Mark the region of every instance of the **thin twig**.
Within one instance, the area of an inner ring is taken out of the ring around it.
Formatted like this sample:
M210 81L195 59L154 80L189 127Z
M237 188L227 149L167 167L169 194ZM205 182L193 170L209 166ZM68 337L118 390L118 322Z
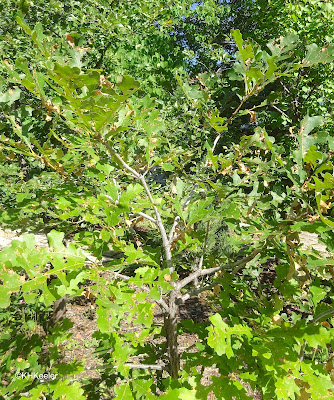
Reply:
M255 93L258 88L258 85L255 85L253 89L247 94L245 96L237 107L224 125L223 128L227 128L227 126L231 123L246 101ZM212 149L212 153L214 153L215 149L222 134L220 133L215 139Z
M308 324L315 323L316 323L322 319L324 317L334 314L334 308L329 309L319 314L310 321L308 321ZM304 339L300 350L299 357L299 361L302 362L304 358L305 350L307 342L308 341Z
M273 104L271 104L272 107L283 115L290 121L291 121L291 120L287 114L283 111Z
M248 98L252 96L258 87L259 86L255 85L251 92L246 95L245 96L239 105L232 114L224 125L223 128L227 128L227 127L232 121L235 117L243 105L248 99ZM183 210L187 207L191 200L197 189L198 185L199 184L195 183L192 190L187 199L183 207ZM220 139L222 135L220 132L215 139L211 150L213 154Z
M305 349L306 347L307 342L304 338L299 354L299 362L302 362L304 358Z
M134 213L141 216L156 224L157 224L157 223L156 219L155 219L147 214L142 212L136 212L138 213ZM110 200L114 201L114 199L110 196L106 194L101 194ZM116 202L115 203L116 205Z
M281 79L279 79L279 83L281 84L283 88L287 93L291 94L291 91L290 90L284 83Z
M101 194L104 196L110 200L113 201L115 200L110 196L106 194Z
M99 260L95 257L83 251L82 250L82 254L90 261L94 264L96 265L101 264L101 261ZM113 274L115 278L120 279L126 281L127 281L131 278L129 276L113 271L108 271ZM165 310L167 312L169 312L169 308L166 302L162 299L162 294L160 300L155 300L156 303L161 306L161 308ZM150 293L150 289L144 286L140 286L142 290L148 293Z
M207 224L206 229L206 233L203 247L201 257L200 257L198 265L196 269L197 271L201 271L203 266L204 256L207 245L208 238L209 232L210 221L208 221ZM199 287L198 277L194 279L194 284L196 288Z
M330 309L325 311L321 313L315 317L314 318L310 323L316 323L321 319L326 316L328 316L332 314L334 314L334 308L332 308Z
M233 120L241 108L248 99L255 93L258 88L258 87L257 83L252 90L247 94L245 96L242 100L239 105L232 114L224 125L224 127L227 127ZM214 151L214 148L213 149Z
M309 99L314 92L316 90L317 86L315 83L312 88L308 94L308 96L304 99L304 103L309 100Z
M115 201L115 205L118 205L120 197L120 194L118 190L117 192L117 200ZM117 184L116 179L114 178L112 178L113 182L116 188Z
M197 189L198 185L199 184L195 183L185 203L182 208L184 210L186 209L190 202Z

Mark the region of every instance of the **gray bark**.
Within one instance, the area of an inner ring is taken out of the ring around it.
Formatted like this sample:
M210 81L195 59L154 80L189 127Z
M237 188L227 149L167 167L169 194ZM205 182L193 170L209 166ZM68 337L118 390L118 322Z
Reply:
M52 321L51 320L52 326L55 326L57 322L58 322L65 318L66 316L66 310L67 300L67 296L64 296L54 302L53 306Z

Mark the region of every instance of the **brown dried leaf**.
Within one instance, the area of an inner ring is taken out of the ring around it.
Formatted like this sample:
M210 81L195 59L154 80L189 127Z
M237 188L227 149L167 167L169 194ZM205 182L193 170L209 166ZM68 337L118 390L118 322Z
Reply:
M67 43L73 48L74 48L75 44L75 40L71 35L67 35L66 38Z
M256 122L256 112L251 110L247 110L247 111L250 115L250 123Z

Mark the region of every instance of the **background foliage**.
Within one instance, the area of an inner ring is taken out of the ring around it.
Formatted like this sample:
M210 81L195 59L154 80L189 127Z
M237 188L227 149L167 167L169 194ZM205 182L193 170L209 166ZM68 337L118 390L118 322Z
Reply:
M332 328L334 220L333 209L334 180L333 175L333 5L324 1L205 1L199 4L185 1L141 1L134 3L98 0L34 2L2 1L0 25L2 47L0 112L0 221L5 228L48 233L49 249L36 248L33 234L26 235L23 242L15 241L0 252L1 360L2 398L25 399L141 398L202 399L214 394L217 399L247 398L246 384L264 399L330 399L333 395L333 337ZM98 328L96 353L104 365L99 381L75 379L85 366L61 362L61 343L69 337L70 321L66 319L53 326L49 323L53 302L63 298L77 299L88 284L95 299ZM178 306L202 295L212 311L209 317L196 325L192 319L178 320ZM324 253L302 247L300 232L315 233L328 250ZM56 381L44 382L37 379L12 379L16 371L59 373ZM185 333L199 337L195 347L177 352L177 336ZM133 357L141 355L144 365L164 365L166 369L131 368ZM209 386L201 384L205 367L218 369ZM154 320L154 302L160 306L165 318L163 327ZM106 265L101 263L103 254L109 249L120 254ZM123 332L120 325L125 319L136 328L134 332ZM102 276L107 270L113 278L107 280ZM74 242L65 247L64 237ZM37 333L36 326L43 326L43 333Z

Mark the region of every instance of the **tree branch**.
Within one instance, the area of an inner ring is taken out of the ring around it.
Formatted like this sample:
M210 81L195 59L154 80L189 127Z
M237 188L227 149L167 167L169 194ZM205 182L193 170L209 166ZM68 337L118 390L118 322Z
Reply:
M206 227L206 231L204 243L202 251L202 253L199 260L198 265L194 272L202 270L204 258L205 250L207 246L207 244L209 232L210 221L208 221ZM198 278L196 277L194 280L194 284L197 289L199 286Z
M180 220L180 217L178 216L176 216L174 220L173 225L170 231L168 238L169 245L171 245L174 239L174 236L175 230Z
M151 203L156 216L156 223L159 229L161 236L163 244L163 247L166 259L167 266L169 270L170 274L174 273L173 272L173 268L172 255L170 247L170 245L164 225L163 225L161 217L159 212L156 206L153 198L149 188L145 179L143 176L138 176L138 178L141 182L144 188Z
M108 143L108 142L100 137L99 139L101 143L105 145L111 155L116 158L121 165L132 174L135 178L140 179L140 174L132 168L124 161L122 157L118 155L118 154Z
M165 366L164 365L152 364L144 364L128 363L124 363L124 365L122 366L128 367L131 369L146 369L161 370L165 370ZM85 368L85 370L99 370L112 369L116 369L117 367L113 365L108 365L104 366L100 366L95 368Z
M139 212L135 213L147 219L155 224L157 224L157 220L145 213L141 212Z
M260 251L260 249L257 249L253 251L251 255L233 263L224 264L224 265L212 268L210 268L202 270L198 270L191 274L187 277L177 283L176 288L177 291L181 289L185 286L192 282L197 278L200 276L211 275L217 272L222 270L235 269L235 268L239 269L250 261L255 258L255 257ZM234 274L237 270L235 272L233 271Z
M215 272L234 268L231 274L234 275L244 266L255 257L261 250L255 250L251 255L233 263L229 264L225 264L219 267L206 269L201 271L196 271L192 274L186 278L179 282L180 288L185 286L198 278L198 276L209 275L213 274ZM183 303L191 297L197 296L201 293L211 289L217 285L217 282L214 282L209 285L207 285L201 288L197 288L177 298L176 302L178 305ZM191 281L186 281L187 278L191 278Z
M213 283L200 288L197 288L177 298L176 303L179 305L183 303L190 298L198 296L199 294L203 292L211 289L217 285L217 281Z

